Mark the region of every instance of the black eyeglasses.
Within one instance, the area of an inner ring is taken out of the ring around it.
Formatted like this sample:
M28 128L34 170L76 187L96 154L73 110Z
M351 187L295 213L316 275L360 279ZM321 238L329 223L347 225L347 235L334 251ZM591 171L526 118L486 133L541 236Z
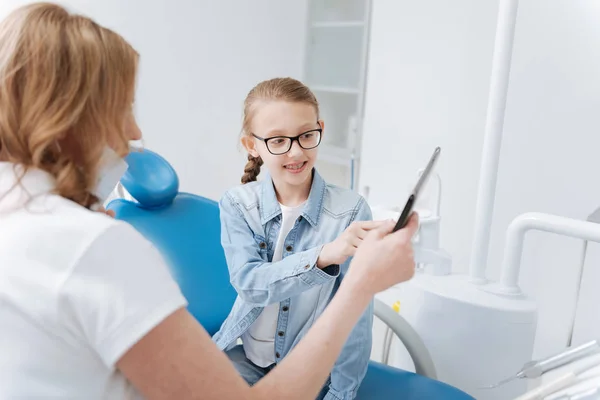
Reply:
M294 141L297 141L301 148L308 150L315 148L320 145L321 139L322 129L318 128L303 133L294 137L282 136L278 136L267 138L262 138L252 133L253 137L264 142L269 152L274 155L281 155L287 153L291 148Z

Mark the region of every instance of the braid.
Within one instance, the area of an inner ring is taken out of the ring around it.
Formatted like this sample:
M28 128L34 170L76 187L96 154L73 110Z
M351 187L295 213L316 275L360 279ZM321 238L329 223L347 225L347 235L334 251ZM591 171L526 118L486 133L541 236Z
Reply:
M249 154L248 157L248 161L244 169L244 174L241 179L241 183L244 184L251 182L256 181L258 176L260 172L261 167L263 164L263 160L259 157L254 157Z

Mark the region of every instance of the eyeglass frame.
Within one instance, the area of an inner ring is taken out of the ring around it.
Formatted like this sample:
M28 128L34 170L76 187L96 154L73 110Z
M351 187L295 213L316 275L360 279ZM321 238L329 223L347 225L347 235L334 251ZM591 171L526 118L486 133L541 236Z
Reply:
M323 128L316 128L304 132L298 135L293 137L287 136L275 136L268 138L264 138L260 137L253 133L250 134L255 138L265 143L265 146L269 152L273 155L283 155L287 153L292 149L294 141L297 141L300 147L305 150L310 150L316 148L320 145L322 138L322 134ZM273 153L270 149L267 142L273 139L282 139L280 138L290 139L290 143L289 147L285 152L281 153ZM315 146L308 148L304 147L300 142L299 138L304 135L311 132L319 132L319 142Z

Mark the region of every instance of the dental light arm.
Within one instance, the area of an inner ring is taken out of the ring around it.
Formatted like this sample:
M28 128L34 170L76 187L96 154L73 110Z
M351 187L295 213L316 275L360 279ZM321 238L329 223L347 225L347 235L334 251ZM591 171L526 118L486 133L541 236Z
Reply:
M413 361L416 373L433 379L437 379L437 375L436 370L429 352L425 346L422 340L415 330L409 325L403 317L396 313L387 305L375 297L374 302L374 315L391 328L391 329L405 346Z
M486 120L482 162L478 190L474 232L474 243L472 249L470 269L470 277L473 282L479 284L486 283L485 271L487 262L499 162L508 89L518 5L518 0L500 0L492 65L491 79Z

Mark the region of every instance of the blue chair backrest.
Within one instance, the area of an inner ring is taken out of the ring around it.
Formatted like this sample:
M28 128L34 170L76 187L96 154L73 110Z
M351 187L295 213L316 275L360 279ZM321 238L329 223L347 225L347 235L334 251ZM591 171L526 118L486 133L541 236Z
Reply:
M134 151L126 158L129 168L121 180L121 184L138 202L121 199L112 200L106 208L115 211L117 218L128 222L154 244L164 257L189 304L188 310L200 322L210 335L216 333L232 308L236 293L230 283L227 265L220 241L220 225L218 204L214 201L197 195L178 192L179 184L176 173L166 160L151 150Z

